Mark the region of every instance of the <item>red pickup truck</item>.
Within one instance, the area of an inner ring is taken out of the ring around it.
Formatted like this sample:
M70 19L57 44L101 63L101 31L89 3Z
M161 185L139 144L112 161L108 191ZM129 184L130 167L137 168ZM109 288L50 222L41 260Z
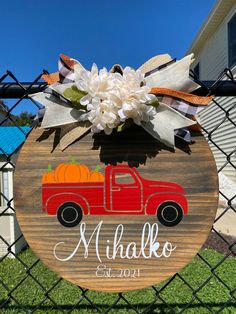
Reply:
M126 165L122 165L112 166L110 165L105 167L105 178L104 182L89 182L67 183L47 183L42 185L42 200L43 210L50 215L56 215L60 223L64 226L69 227L73 227L79 224L84 215L156 215L159 222L166 226L176 226L182 219L184 214L187 214L188 207L184 189L176 183L147 180L141 177L137 169Z

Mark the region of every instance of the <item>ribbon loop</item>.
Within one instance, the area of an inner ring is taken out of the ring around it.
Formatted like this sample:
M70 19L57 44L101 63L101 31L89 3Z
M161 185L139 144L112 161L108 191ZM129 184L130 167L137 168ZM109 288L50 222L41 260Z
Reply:
M200 86L189 78L189 70L194 58L192 54L178 61L167 55L156 56L143 64L137 71L127 67L123 69L117 65L113 66L111 72L104 69L99 70L94 63L90 71L86 70L79 61L61 54L59 61L59 72L41 76L49 85L45 92L30 95L34 99L45 105L45 113L41 127L46 128L60 127L62 131L60 146L62 150L88 131L99 132L103 130L106 134L110 134L112 130L130 120L141 126L156 139L168 146L174 148L174 138L175 134L190 142L190 134L185 128L197 124L193 116L200 111L212 101L212 97L200 97L189 93ZM180 129L186 130L183 132L177 131Z

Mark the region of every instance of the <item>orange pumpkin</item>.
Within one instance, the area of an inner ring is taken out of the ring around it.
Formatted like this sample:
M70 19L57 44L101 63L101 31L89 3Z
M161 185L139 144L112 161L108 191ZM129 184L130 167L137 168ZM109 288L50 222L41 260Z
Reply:
M86 165L82 164L78 164L80 165L76 165L80 167L80 182L88 182L90 177L90 172L89 168Z
M104 182L104 175L98 171L101 169L99 165L92 171L91 170L90 178L90 182Z
M55 170L55 181L58 182L65 182L65 175L64 177L65 172L65 168L66 168L68 164L62 163L58 165Z
M71 164L67 164L63 163L58 165L55 171L55 178L57 182L88 182L90 176L90 172L88 167L86 165L82 164L76 164L75 158L71 157Z
M54 176L55 174L53 170L52 172L52 168L50 164L48 166L48 172L43 174L42 179L42 184L50 183L54 183L55 181L55 176Z
M88 182L90 172L87 166L82 164L68 164L65 168L64 174L65 182Z

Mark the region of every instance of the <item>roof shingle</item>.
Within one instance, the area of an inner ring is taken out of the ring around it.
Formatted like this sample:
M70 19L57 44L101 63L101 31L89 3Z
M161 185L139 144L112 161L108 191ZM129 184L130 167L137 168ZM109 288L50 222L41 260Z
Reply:
M13 126L4 126L0 127L0 155L5 154L11 154L17 150L25 140L27 135L31 130L31 128L27 126L19 126L21 127Z

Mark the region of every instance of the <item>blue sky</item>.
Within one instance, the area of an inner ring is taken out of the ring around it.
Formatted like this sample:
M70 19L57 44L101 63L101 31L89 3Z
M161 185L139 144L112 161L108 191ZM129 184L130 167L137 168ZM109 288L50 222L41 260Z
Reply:
M20 81L31 81L45 69L52 72L57 70L58 54L63 53L79 60L84 66L89 68L94 61L100 67L105 66L109 68L115 63L137 67L154 55L168 53L174 57L181 58L186 52L214 4L215 0L96 0L72 0L68 1L62 0L35 1L25 0L10 0L1 2L0 7L1 35L0 64L0 76L7 70L11 70Z

